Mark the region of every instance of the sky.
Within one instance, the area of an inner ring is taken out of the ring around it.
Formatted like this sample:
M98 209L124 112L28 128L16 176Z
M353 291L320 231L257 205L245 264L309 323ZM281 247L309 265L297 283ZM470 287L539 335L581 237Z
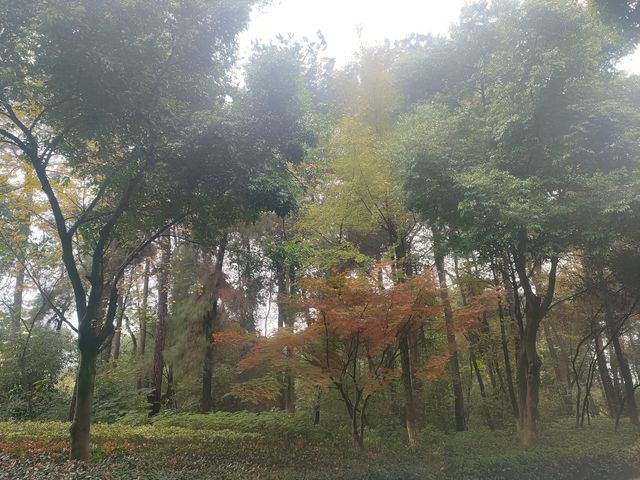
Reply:
M367 46L382 43L386 37L392 41L404 38L412 32L446 34L451 23L457 19L463 0L274 0L272 4L253 10L248 30L244 32L241 38L241 50L245 55L250 49L251 41L259 39L268 41L278 34L294 34L295 38L315 38L316 32L321 29L327 43L326 56L335 58L339 66L346 64L362 42Z
M361 44L370 46L383 43L386 38L392 41L405 38L412 33L428 33L446 35L450 25L458 19L461 7L466 4L467 0L273 0L271 4L254 9L248 29L240 37L241 55L246 58L250 52L252 40L260 40L266 42L275 39L277 34L290 35L300 39L305 36L314 40L317 31L321 30L327 42L326 56L335 58L338 66L343 66L348 63ZM619 67L631 73L640 73L640 51L622 60Z

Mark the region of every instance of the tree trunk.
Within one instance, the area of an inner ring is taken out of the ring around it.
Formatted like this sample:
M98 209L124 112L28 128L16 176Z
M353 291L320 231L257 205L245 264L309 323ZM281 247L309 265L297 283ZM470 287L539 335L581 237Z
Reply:
M552 335L551 331L551 327L548 322L543 322L543 328L545 340L550 357L553 364L554 373L556 378L557 383L560 385L565 385L566 379L562 370L559 359L558 348L555 344Z
M116 326L112 343L112 358L117 361L120 355L121 341L122 325L125 312L125 306L124 297L120 296L118 300L118 315L117 319Z
M212 387L213 377L213 363L214 353L212 345L207 344L203 363L202 386L200 405L200 413L207 413L211 411L213 406L213 391ZM210 338L212 330L213 318L215 315L215 309L214 312L208 312L205 316L204 326L205 330L205 335L208 331ZM208 343L212 343L210 339Z
M97 349L90 346L81 349L80 358L80 363L77 378L76 397L73 421L70 432L71 434L71 445L70 456L71 460L88 461L90 452L90 430L93 398L95 385L96 369Z
M75 414L75 409L77 393L77 375L74 383L74 387L72 395L72 397L69 409L68 420L70 422L72 422L74 418Z
M602 338L602 335L595 332L594 336L596 347L596 359L600 378L600 382L606 399L609 415L614 419L618 411L619 400L613 385L604 353L604 346Z
M26 271L25 260L25 252L21 251L18 255L15 265L16 271L11 318L11 334L18 334L22 327L23 292L25 285L25 275ZM20 227L20 233L22 244L22 248L26 248L29 240L31 220L31 215L27 214L26 221Z
M287 413L291 414L295 414L295 380L293 375L289 372L285 372L285 377L284 408Z
M214 323L218 314L218 308L219 290L223 280L223 267L227 244L228 236L225 232L222 237L216 253L214 269L214 276L215 282L211 308L203 317L203 332L205 336L206 348L203 363L202 388L200 406L201 413L207 413L211 411L213 407L213 393L212 389L214 350L212 335L214 330Z
M25 267L22 259L19 259L16 263L16 271L14 291L11 318L11 330L14 335L20 332L22 320L23 294L25 279Z
M409 447L415 446L417 439L417 420L415 398L414 388L412 375L410 351L409 350L408 332L404 332L399 339L399 344L402 370L401 375L405 399L405 416Z
M491 431L495 431L495 426L488 403L484 381L480 370L477 361L475 353L472 350L470 353L472 368L474 369L478 383L483 404L483 411L487 424Z
M519 419L519 410L514 385L512 369L510 357L508 339L506 329L504 314L504 308L501 301L499 301L498 306L499 319L500 323L501 341L505 367L505 373L508 393L513 413L515 419Z
M168 307L169 273L171 250L171 246L170 237L166 236L161 239L161 258L159 271L158 290L158 319L155 334L155 341L152 371L152 378L154 390L150 396L152 407L149 415L156 415L160 410L161 406L162 388L164 364L164 350L166 335Z
M283 265L276 265L276 282L278 290L278 302L277 300L278 308L278 329L286 327L287 322L287 317L285 305L285 301L287 294L286 274L285 269Z
M541 363L536 350L538 326L541 319L539 313L539 298L535 296L527 299L526 314L526 323L521 342L520 351L518 355L517 371L519 404L519 425L521 442L525 445L533 444L537 439L539 414L538 410Z
M166 403L171 406L173 405L174 389L173 384L174 386L174 376L173 363L170 363L168 367L167 378L166 399Z
M146 350L147 330L148 303L149 289L150 265L150 259L146 257L143 278L143 290L140 321L140 355L144 356Z
M573 411L572 399L568 389L569 383L567 361L566 354L560 343L555 341L559 339L554 329L548 321L542 323L546 343L553 366L554 372L558 386L560 395L562 396L563 406L567 415L571 415Z
M317 396L316 401L314 404L314 425L318 425L320 423L321 413L320 399L321 393L318 393Z
M278 289L278 329L286 327L293 327L293 323L288 313L286 303L288 296L295 294L295 289L294 285L295 279L295 269L292 265L287 268L284 264L278 263L276 266L276 281ZM283 384L280 401L280 408L290 413L295 413L295 380L290 372L284 372L282 379Z
M619 333L613 311L608 298L608 292L604 292L604 302L605 318L613 347L622 379L625 400L626 398L625 407L630 421L633 425L640 426L640 420L638 416L638 411L634 393L634 383L632 374L628 362L621 345L619 338Z
M434 257L440 290L440 297L444 306L444 312L449 358L449 367L452 380L452 385L454 397L454 409L455 415L456 431L464 431L466 427L464 407L464 400L457 348L453 316L448 297L448 290L441 239L434 231Z

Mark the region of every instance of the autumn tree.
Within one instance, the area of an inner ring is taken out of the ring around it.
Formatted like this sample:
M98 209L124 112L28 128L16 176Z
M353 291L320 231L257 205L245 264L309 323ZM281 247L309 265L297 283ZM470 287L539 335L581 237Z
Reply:
M380 290L377 276L353 278L343 274L315 280L303 280L305 295L299 300L304 308L310 310L310 323L302 332L277 335L256 345L240 362L240 368L249 369L265 365L291 369L307 381L323 388L335 388L343 401L349 416L352 438L355 446L363 449L366 412L372 397L392 381L398 378L399 371L393 366L400 353L398 339L408 329L427 324L433 315L440 311L440 307L435 305L435 290L432 276L428 271L390 288ZM233 341L234 335L220 335L222 341Z
M541 1L518 5L504 4L484 12L485 23L478 23L478 14L461 26L477 25L480 31L452 38L453 44L478 36L478 45L483 45L481 31L494 32L495 46L470 58L471 79L447 85L447 95L420 106L407 125L404 155L407 171L406 182L415 208L446 227L450 233L449 244L461 253L478 252L485 262L499 266L502 280L508 287L519 329L519 347L516 373L518 385L519 427L523 443L533 443L537 437L540 364L536 344L541 323L554 303L556 279L562 256L582 243L579 234L566 228L576 218L581 207L575 196L591 187L590 179L598 175L605 175L633 164L632 146L621 129L615 128L627 118L623 104L617 104L624 92L606 70L609 61L598 24L594 24L582 6Z

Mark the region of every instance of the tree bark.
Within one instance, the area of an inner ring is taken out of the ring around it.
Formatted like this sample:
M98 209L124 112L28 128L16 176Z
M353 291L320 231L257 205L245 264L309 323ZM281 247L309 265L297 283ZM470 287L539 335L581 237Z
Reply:
M277 300L278 308L278 329L284 328L287 324L287 317L285 305L285 300L288 293L286 278L286 273L284 265L276 265L276 282L278 290L278 302Z
M121 341L122 325L125 312L125 304L124 297L120 296L118 300L118 315L116 323L116 327L112 343L112 358L117 361L120 355Z
M77 393L77 376L76 374L76 379L74 383L74 387L70 404L68 417L68 421L71 422L73 421L75 414L75 409Z
M499 300L498 307L498 311L500 324L501 340L503 354L505 367L505 373L508 393L513 413L515 419L519 419L519 409L517 399L515 392L512 369L507 335L504 314L504 308L501 300Z
M214 268L214 278L216 283L213 287L213 292L211 309L203 316L203 332L205 337L206 345L205 353L203 363L202 386L200 409L202 413L207 413L211 411L213 407L213 393L212 389L214 350L212 336L214 328L214 323L218 314L218 308L219 290L223 281L223 264L228 240L228 236L225 232L222 237L216 253Z
M550 357L553 364L554 372L558 386L560 395L562 396L563 406L567 415L571 415L573 411L572 399L568 389L569 385L569 376L567 356L559 341L558 335L548 321L542 323L545 340Z
M292 318L287 310L286 302L288 297L296 294L295 285L295 266L291 265L287 266L280 263L276 265L276 279L278 290L278 329L286 327L293 327L293 323ZM285 371L282 376L283 386L281 395L280 408L289 413L295 413L295 379L291 372Z
M162 387L164 368L164 349L166 337L168 310L169 270L170 266L171 246L170 237L166 236L161 239L161 256L159 272L158 289L158 319L155 334L155 341L152 371L152 378L154 390L150 396L152 407L149 415L156 415L161 409Z
M487 424L491 431L495 431L495 424L493 420L488 402L483 378L474 352L472 350L470 353L472 368L474 369L478 383L483 404L482 406L485 417Z
M525 445L529 445L535 442L538 436L538 426L539 414L538 409L541 362L536 350L538 327L541 318L537 312L538 307L535 302L528 302L526 310L527 322L521 341L521 348L518 356L517 369L519 404L519 422L521 442Z
M174 395L174 374L173 363L169 363L168 367L167 378L167 385L165 398L168 405L173 405Z
M15 266L16 270L11 318L11 333L15 334L19 333L22 327L23 292L25 286L25 282L26 264L25 266L26 257L24 249L27 247L30 235L31 215L27 214L25 221L20 227L20 233L22 245L17 255Z
M541 360L537 353L537 336L542 321L549 310L554 296L559 258L551 256L546 288L544 295L540 295L539 290L534 286L527 270L527 257L522 253L527 251L528 233L524 228L518 233L518 245L512 251L513 266L518 277L518 287L522 289L524 297L524 316L517 301L514 306L518 312L518 320L521 330L520 348L517 354L517 363L516 370L518 385L519 415L519 429L521 444L528 445L535 443L538 437L540 373L541 369ZM519 291L514 286L514 295Z
M596 358L601 385L606 399L609 415L614 419L618 411L619 400L613 385L604 353L604 346L602 338L602 334L594 333L594 338L596 346Z
M604 291L603 295L605 318L613 347L622 379L624 391L624 395L626 399L625 406L630 421L633 425L640 426L640 420L638 416L638 411L634 393L634 383L633 378L628 361L620 343L619 335L614 314L613 309L610 303L608 291Z
M464 431L466 428L464 405L464 397L460 372L459 362L453 317L448 295L448 288L444 263L444 255L442 251L442 240L439 235L434 230L434 257L440 290L440 297L444 307L444 312L449 358L449 366L452 382L452 386L454 397L454 411L455 415L456 431Z
M16 263L16 272L11 317L11 330L12 334L16 334L20 332L22 319L23 297L23 293L25 282L25 271L24 260L18 260Z
M76 391L76 397L73 420L71 428L71 442L70 459L85 461L89 458L90 450L90 430L93 398L94 392L96 372L97 349L90 345L88 348L81 349L80 356L80 363L77 376Z
M148 303L149 289L150 265L150 260L147 256L145 259L145 264L143 278L143 289L141 310L140 323L140 355L144 356L146 350L147 330Z
M401 361L401 377L404 391L405 403L405 419L409 446L412 447L416 445L417 437L417 420L415 396L412 374L410 351L408 337L408 332L403 332L399 340L399 345Z

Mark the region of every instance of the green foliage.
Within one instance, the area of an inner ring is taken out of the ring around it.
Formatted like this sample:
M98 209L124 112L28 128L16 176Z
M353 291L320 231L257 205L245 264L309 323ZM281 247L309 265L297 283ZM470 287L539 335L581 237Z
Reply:
M100 423L112 423L124 418L135 418L142 414L146 416L147 412L147 400L146 396L150 389L137 389L135 383L141 374L140 365L133 362L122 361L112 361L100 366L97 376L94 398L93 421Z
M594 426L579 430L572 428L570 418L557 423L548 423L543 425L544 436L535 448L524 448L518 445L514 433L481 431L467 432L449 437L445 443L445 456L447 460L447 475L452 478L470 480L508 480L516 478L528 480L565 479L588 479L631 478L640 465L636 460L630 461L628 446L638 439L630 427L618 434L614 433L611 424L606 421L599 421Z
M420 448L412 451L389 450L394 436L370 432L369 443L380 447L368 452L356 452L347 446L333 447L319 445L309 436L287 436L286 432L316 429L309 421L286 420L283 413L260 415L244 413L236 415L194 415L160 416L153 425L139 426L97 424L93 430L93 459L91 465L83 466L66 462L66 438L69 424L58 422L0 423L0 478L59 478L102 479L108 476L121 479L224 478L231 480L285 480L372 479L387 480L393 478L429 480L595 480L632 478L640 466L638 459L640 444L635 433L628 427L615 435L610 422L597 422L592 426L577 431L568 421L544 424L545 436L537 447L523 449L516 444L514 433L479 430L448 435L429 430L422 432ZM278 431L276 425L287 426Z
M314 443L321 441L325 433L321 427L313 428L310 424L310 418L302 415L293 416L281 411L271 411L257 414L249 412L218 412L210 414L194 414L190 413L178 414L161 414L153 418L153 425L157 427L176 427L198 431L233 431L237 432L259 434L276 442L284 440L288 442L299 440Z
M37 325L29 335L25 332L16 337L5 331L0 339L0 419L39 419L60 418L60 410L57 406L64 405L71 395L60 382L61 377L73 359L73 339L67 331L57 332L46 326ZM64 411L62 418L67 415Z

